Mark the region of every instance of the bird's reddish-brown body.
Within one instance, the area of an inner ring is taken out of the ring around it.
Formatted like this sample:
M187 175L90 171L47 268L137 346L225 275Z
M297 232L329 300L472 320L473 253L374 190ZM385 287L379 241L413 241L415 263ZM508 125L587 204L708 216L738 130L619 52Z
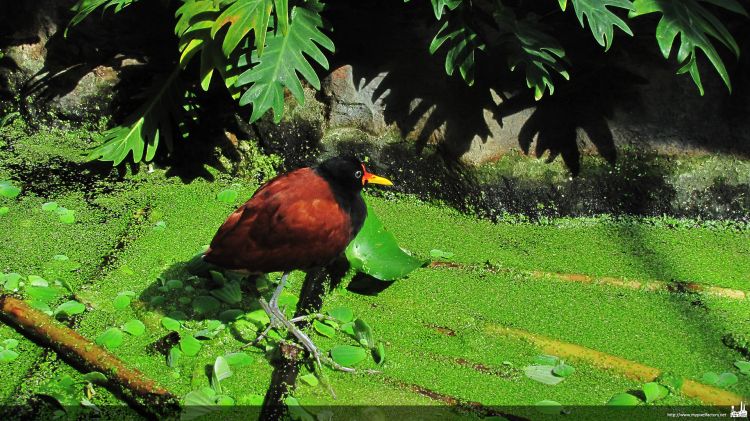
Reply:
M328 183L313 168L302 168L280 176L265 184L243 205L230 215L215 235L204 258L208 262L229 269L240 269L255 273L264 273L297 269L306 269L327 264L340 254L352 239L353 233L350 217L339 205Z

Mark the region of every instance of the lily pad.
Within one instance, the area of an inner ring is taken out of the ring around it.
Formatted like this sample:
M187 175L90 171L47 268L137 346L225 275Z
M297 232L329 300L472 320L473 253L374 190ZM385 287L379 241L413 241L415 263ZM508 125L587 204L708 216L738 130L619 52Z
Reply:
M13 199L19 195L22 190L18 187L14 186L10 181L0 181L0 196Z
M178 279L172 279L167 281L165 284L167 288L171 290L175 290L183 288L184 285L182 281Z
M54 211L58 209L58 205L57 202L51 201L53 202L48 202L44 203L41 207L43 211L45 211L49 212Z
M299 377L299 380L308 385L313 387L318 385L319 384L319 380L318 379L314 374L310 373Z
M166 316L161 318L161 322L162 326L168 330L175 331L179 331L181 326L180 322L170 317Z
M121 346L123 342L123 335L121 330L113 327L108 329L97 337L95 341L97 344L105 347L108 349L113 350Z
M320 334L324 336L329 338L333 338L335 335L335 329L332 327L317 320L316 319L313 323L313 325L314 329Z
M47 287L49 286L49 282L43 278L37 275L30 275L29 274L28 279L30 285L36 287Z
M76 219L75 218L75 211L73 210L62 208L58 208L57 210L60 222L64 223L65 224L71 224L75 223Z
M741 371L739 372L746 375L750 375L750 362L746 361L738 361L733 364Z
M441 250L437 249L433 249L429 251L432 258L438 259L442 259L447 260L453 257L454 253Z
M154 226L153 229L157 231L162 231L166 229L166 225L167 226L165 221L157 221Z
M60 294L59 288L44 286L37 287L35 286L31 286L26 288L26 292L31 299L35 301L39 301L47 303L57 298Z
M423 266L427 262L416 258L407 253L399 247L394 236L385 230L382 224L377 218L374 212L368 205L367 214L363 227L355 238L346 249L346 257L354 269L380 280L389 281L395 280L403 277L419 267Z
M235 202L238 196L238 192L234 190L230 189L226 189L217 194L217 199L222 202L231 204Z
M224 356L225 359L229 365L236 368L246 366L252 364L254 360L252 356L244 352L237 352L235 353L231 353Z
M202 315L206 315L215 313L219 309L220 305L219 301L213 297L204 295L196 297L193 301L193 309L197 314Z
M202 347L202 345L200 341L194 337L189 335L185 335L180 341L180 348L183 353L187 356L196 356L199 352Z
M69 317L73 315L79 314L84 312L86 308L85 305L77 301L72 300L64 303L57 307L54 312L55 316L60 317Z
M364 348L348 345L337 345L330 350L331 357L335 362L344 366L352 366L366 359L367 353Z
M9 349L5 349L1 351L0 352L0 363L4 363L11 362L18 358L19 354L15 351Z
M15 273L9 273L0 277L0 283L2 283L4 278L4 283L3 288L9 291L14 291L19 287L19 283L22 278L21 274Z
M122 330L134 336L141 336L145 331L145 326L139 319L134 319L127 322L122 326Z
M605 405L612 406L635 406L640 404L640 399L633 395L629 393L620 393L613 396Z
M0 216L2 216L8 214L10 210L10 208L6 206L2 206L4 207L0 207Z
M17 340L13 339L7 339L1 342L0 343L0 348L9 349L13 349L17 347L19 343Z
M567 364L563 363L556 365L553 370L553 374L559 377L564 377L562 378L568 377L574 373L575 372L575 368Z
M230 309L222 312L218 315L219 320L225 323L230 323L242 317L244 311L237 309Z
M643 385L642 389L644 393L646 399L646 403L651 403L664 398L669 394L669 390L664 386L656 382L650 382Z
M121 293L114 298L113 304L114 308L118 310L122 310L126 308L130 305L131 301L131 297L128 295Z
M551 400L542 400L534 404L537 411L543 414L554 415L559 415L562 411L563 408L561 403Z
M734 374L729 372L725 372L720 375L716 383L715 383L717 387L723 388L734 385L738 382L738 377Z
M329 311L329 315L337 320L342 323L347 323L353 321L354 317L352 309L348 307L337 307Z
M228 304L235 304L239 303L242 299L242 292L240 286L238 282L228 282L222 287L218 289L211 290L210 293L211 295Z
M565 378L556 376L553 373L555 366L547 365L533 365L525 368L524 372L527 377L538 382L549 385L555 385L563 381Z

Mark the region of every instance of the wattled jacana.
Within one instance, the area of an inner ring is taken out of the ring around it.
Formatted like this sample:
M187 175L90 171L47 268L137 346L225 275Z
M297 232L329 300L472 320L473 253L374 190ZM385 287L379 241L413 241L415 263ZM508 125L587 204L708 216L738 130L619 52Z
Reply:
M306 167L278 176L264 185L243 205L230 215L217 232L203 258L206 262L220 266L226 269L243 271L252 274L261 274L271 272L283 272L280 283L267 304L261 298L260 303L268 313L273 325L287 328L318 361L319 352L310 339L283 315L278 306L278 299L283 289L289 273L293 270L306 270L327 265L340 255L362 227L367 211L360 191L368 184L393 185L389 180L367 172L365 167L358 159L337 157L326 160L316 167Z

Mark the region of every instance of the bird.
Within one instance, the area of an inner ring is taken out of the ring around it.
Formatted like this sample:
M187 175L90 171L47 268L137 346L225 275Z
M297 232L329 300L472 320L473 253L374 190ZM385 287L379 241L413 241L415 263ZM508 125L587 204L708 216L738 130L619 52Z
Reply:
M231 214L219 228L203 256L204 261L222 268L251 275L259 275L271 272L282 272L282 277L270 300L266 303L262 297L259 301L274 325L287 328L319 362L320 353L309 338L289 321L278 307L278 299L292 270L308 271L315 268L326 266L341 255L360 230L367 215L367 209L361 194L363 188L369 184L392 186L392 181L368 172L364 164L356 157L333 157L316 166L300 168L273 178L257 190L250 199Z

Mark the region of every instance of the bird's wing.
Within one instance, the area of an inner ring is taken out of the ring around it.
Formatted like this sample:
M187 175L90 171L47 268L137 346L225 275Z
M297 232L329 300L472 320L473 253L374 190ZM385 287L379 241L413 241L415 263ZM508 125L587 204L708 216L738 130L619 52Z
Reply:
M260 272L283 270L287 268L304 268L327 263L342 251L351 239L351 225L348 214L341 209L326 182L311 169L304 168L273 180L258 190L255 195L229 217L216 234L206 255L207 261L230 268L242 268Z

